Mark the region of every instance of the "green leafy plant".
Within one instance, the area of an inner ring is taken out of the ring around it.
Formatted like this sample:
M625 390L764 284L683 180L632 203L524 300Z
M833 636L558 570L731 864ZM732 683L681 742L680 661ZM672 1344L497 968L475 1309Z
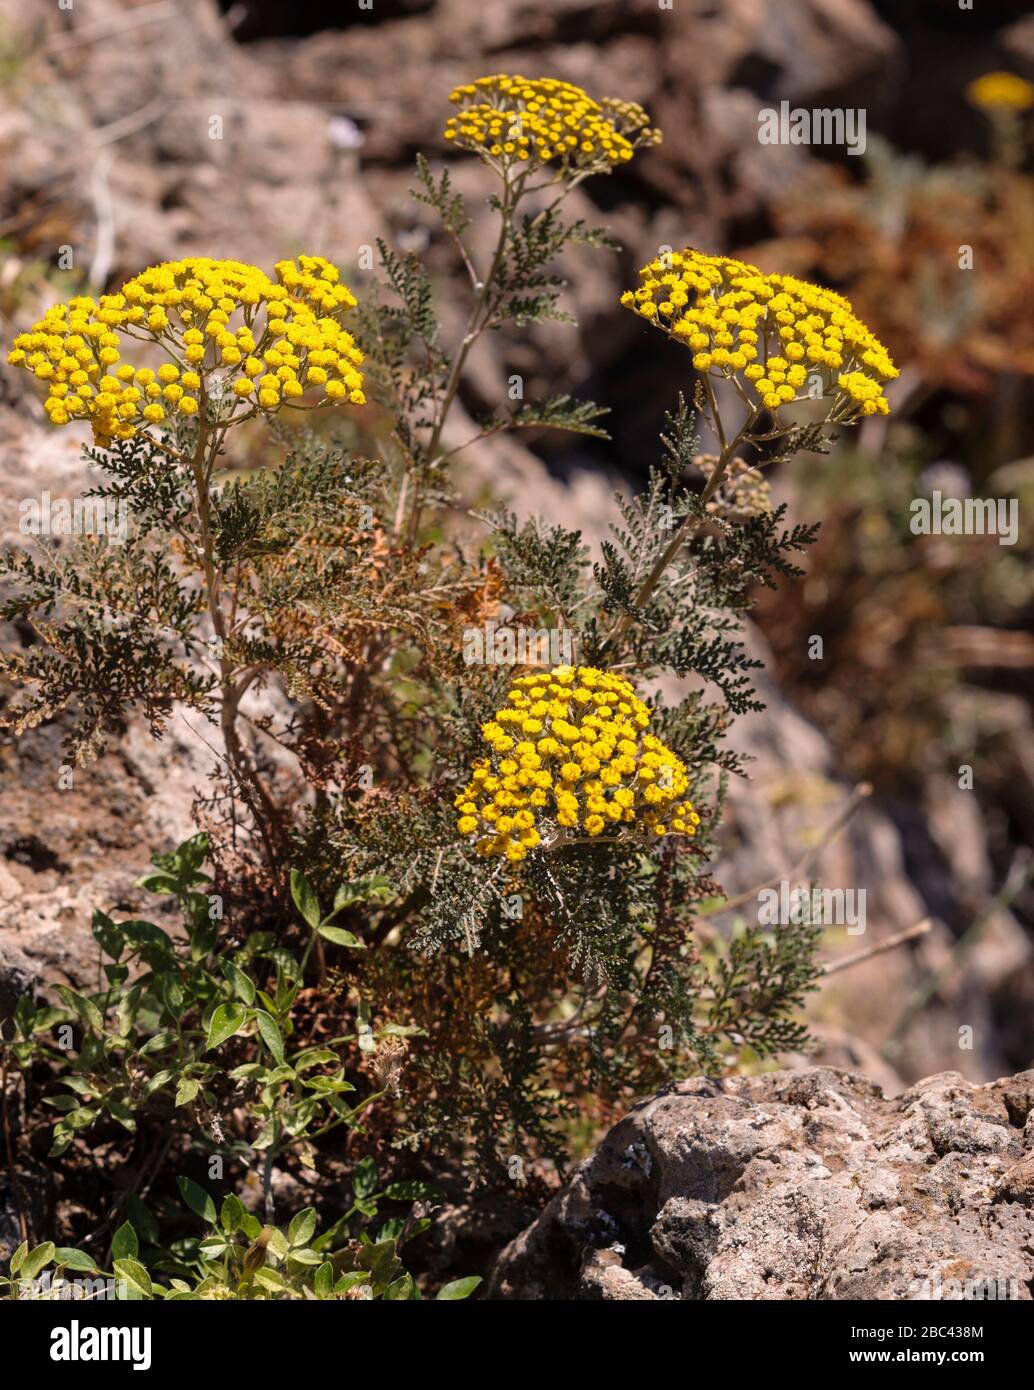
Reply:
M375 1238L348 1239L343 1235L347 1216L321 1234L315 1209L310 1206L296 1213L285 1227L263 1223L231 1192L218 1208L209 1193L188 1179L179 1179L185 1205L204 1223L206 1234L178 1244L176 1250L142 1246L136 1228L129 1220L120 1225L112 1239L110 1269L101 1268L87 1252L46 1242L31 1249L26 1241L12 1254L7 1277L0 1276L0 1286L11 1300L115 1298L122 1301L291 1300L419 1300L419 1287L404 1268L398 1252L403 1242L427 1227L427 1221L388 1223ZM470 1297L481 1281L476 1275L441 1286L436 1298L451 1301ZM375 1215L377 1199L373 1194L357 1198L353 1209ZM382 1196L409 1196L389 1189Z
M26 995L15 1011L14 1060L23 1068L40 1059L56 1067L55 1089L43 1102L57 1113L50 1156L55 1159L98 1124L110 1119L133 1136L142 1127L161 1126L166 1150L178 1139L261 1167L267 1220L274 1216L270 1179L275 1164L290 1152L311 1167L315 1141L341 1127L354 1128L386 1092L372 1091L356 1104L346 1099L357 1088L345 1075L355 1055L374 1054L384 1040L408 1036L413 1030L389 1024L327 1039L315 1047L298 1038L295 1016L306 959L319 940L336 950L360 948L351 934L333 926L334 910L324 917L305 878L294 876L295 901L311 932L302 958L275 946L270 934L252 933L241 948L219 933L220 901L202 868L207 852L207 837L197 834L171 854L154 855L155 869L139 881L148 892L175 900L183 927L174 933L141 918L118 921L98 910L92 929L101 951L105 987L85 994L59 984L54 990L64 1007L37 1007ZM381 890L372 882L341 886L337 911ZM53 1046L54 1030L75 1034L75 1048ZM242 1127L227 1120L244 1098L247 1121Z

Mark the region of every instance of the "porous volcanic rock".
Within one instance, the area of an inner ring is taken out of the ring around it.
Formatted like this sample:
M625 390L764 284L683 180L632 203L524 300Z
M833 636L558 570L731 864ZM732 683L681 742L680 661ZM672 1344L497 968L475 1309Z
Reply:
M531 1226L503 1251L491 1280L491 1296L504 1299L854 1300L1008 1298L1031 1301L1034 1284L1034 1071L976 1086L954 1072L932 1075L891 1101L869 1079L821 1067L809 1072L777 1072L747 1078L683 1080L638 1106L615 1127Z

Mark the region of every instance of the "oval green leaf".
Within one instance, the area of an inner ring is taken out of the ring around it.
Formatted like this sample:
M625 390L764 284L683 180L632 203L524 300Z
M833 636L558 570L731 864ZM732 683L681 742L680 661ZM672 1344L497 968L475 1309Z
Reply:
M220 1005L214 1012L209 1024L206 1051L217 1047L240 1031L247 1019L247 1011L243 1005L235 1003Z
M452 1301L466 1299L475 1291L482 1281L480 1276L471 1276L466 1278L453 1281L445 1285L437 1294L437 1301Z

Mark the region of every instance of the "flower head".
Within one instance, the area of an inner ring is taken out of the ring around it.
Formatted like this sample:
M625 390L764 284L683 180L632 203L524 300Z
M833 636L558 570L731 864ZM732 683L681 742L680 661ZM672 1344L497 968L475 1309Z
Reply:
M552 78L531 79L501 74L477 79L474 83L454 89L449 98L460 110L446 123L445 139L478 154L503 172L513 166L531 167L552 165L560 179L576 174L606 172L631 159L637 148L661 142L660 132L649 127L647 115L638 104L609 99L598 102L577 86Z
M491 754L474 765L470 782L455 799L459 833L476 837L477 853L519 861L538 845L585 837L615 838L637 829L659 837L670 831L693 836L701 819L684 795L689 785L685 764L648 730L651 714L625 678L591 667L562 666L514 679L505 706L481 729Z
M884 346L854 314L848 299L832 291L788 275L762 273L757 267L726 257L708 255L689 248L654 259L640 271L641 287L623 293L621 302L689 348L698 371L721 377L736 377L745 392L752 391L759 405L774 411L797 399L817 396L834 398L828 418L843 423L864 415L889 413L882 385L899 374Z
M173 416L191 417L207 401L218 411L221 424L233 423L251 413L271 413L317 386L321 404L345 400L362 405L361 352L337 318L357 303L335 267L320 257L304 256L276 264L274 281L256 267L235 261L191 258L153 266L127 282L119 292L94 299L85 295L51 307L29 332L17 335L7 361L27 369L49 386L45 409L54 425L87 418L100 445L131 437L141 428ZM122 336L155 344L167 358L156 370L121 362Z
M1034 105L1034 85L1015 74L1003 71L997 71L985 74L966 85L966 95L972 105L986 109L1006 109L1014 111L1024 111Z

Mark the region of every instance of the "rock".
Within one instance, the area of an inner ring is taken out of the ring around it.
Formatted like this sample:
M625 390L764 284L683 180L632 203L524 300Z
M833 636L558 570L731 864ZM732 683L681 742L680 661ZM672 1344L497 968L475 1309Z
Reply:
M871 1300L994 1297L1032 1301L1034 1271L1034 1071L976 1087L952 1071L929 1077L891 1101L865 1077L828 1068L717 1080L699 1077L677 1083L634 1109L608 1135L533 1224L504 1250L491 1277L490 1296L502 1299L676 1299Z
M0 935L0 1025L10 1018L21 997L32 994L38 982L38 972L23 951L11 941L5 940ZM5 892L5 878L11 878L0 865L0 893Z
M733 0L722 8L727 31L726 42L736 59L738 72L764 84L776 100L804 101L846 91L867 77L882 76L901 50L901 41L894 31L879 20L867 0L801 0L799 4L773 7L760 0Z
M1034 15L1027 15L1010 26L1001 33L1000 40L1003 48L1014 58L1025 63L1034 63Z

